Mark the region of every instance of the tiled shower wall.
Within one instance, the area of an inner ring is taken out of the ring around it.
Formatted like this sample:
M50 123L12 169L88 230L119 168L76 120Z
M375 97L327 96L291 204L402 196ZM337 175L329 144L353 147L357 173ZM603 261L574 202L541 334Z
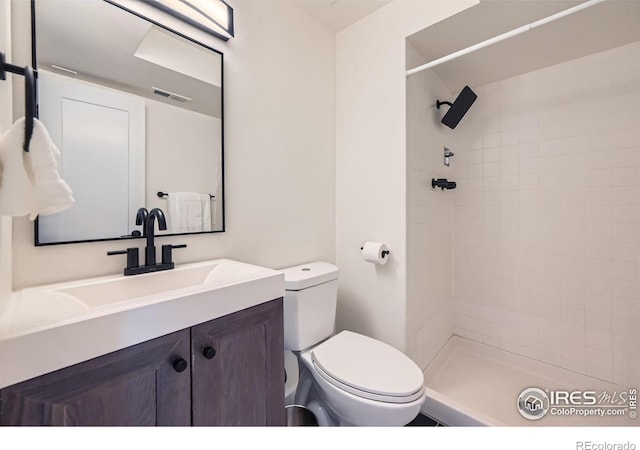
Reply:
M432 106L437 99L450 99L451 93L432 71L426 71L407 78L407 322L407 354L424 370L452 334L452 245L453 197L446 192L431 189L430 178L451 178L452 168L443 166L443 146L451 144L456 136L440 124L441 113ZM408 53L413 50L408 43Z
M453 281L454 333L471 339L598 378L628 385L639 384L640 268L640 42L473 89L479 98L457 129L461 137L454 161L458 187L454 194Z

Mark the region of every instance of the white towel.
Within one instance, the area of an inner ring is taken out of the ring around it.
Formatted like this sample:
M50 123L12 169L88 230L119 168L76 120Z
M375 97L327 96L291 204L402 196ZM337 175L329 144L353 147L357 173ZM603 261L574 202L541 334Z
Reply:
M172 233L202 232L207 231L211 231L211 218L210 195L192 192L169 192L168 199L168 208L170 227Z
M0 215L21 216L28 214L30 220L34 220L39 215L49 215L67 209L73 205L75 201L71 190L65 181L61 179L57 169L56 157L60 154L43 124L35 118L33 135L29 148L29 152L24 152L23 147L25 123L25 119L21 118L8 130L0 138L0 164L2 171L2 175L0 183Z

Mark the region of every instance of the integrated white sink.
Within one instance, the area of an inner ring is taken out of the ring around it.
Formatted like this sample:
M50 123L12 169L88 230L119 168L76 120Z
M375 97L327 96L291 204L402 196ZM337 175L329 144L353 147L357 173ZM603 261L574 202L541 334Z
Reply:
M181 265L172 270L132 276L117 275L29 288L14 293L0 316L0 381L0 388L95 357L201 323L284 296L284 277L281 272L228 259L210 261ZM39 348L39 358L23 359L33 348Z
M102 306L174 290L197 286L204 284L210 272L216 265L211 266L197 267L182 270L176 270L124 277L112 280L87 284L58 290L53 292L73 297L90 307Z
M90 308L99 307L118 303L123 301L139 299L160 294L164 295L177 291L181 294L185 293L184 289L192 289L199 290L211 288L256 274L263 268L229 260L217 260L204 263L186 265L172 270L138 275L95 280L90 282L70 287L52 290L51 293L55 296L70 296Z

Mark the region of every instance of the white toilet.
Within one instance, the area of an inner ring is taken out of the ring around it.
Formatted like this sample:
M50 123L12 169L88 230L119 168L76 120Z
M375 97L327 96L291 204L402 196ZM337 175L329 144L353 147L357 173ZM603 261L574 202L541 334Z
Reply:
M295 396L295 403L306 407L314 413L320 425L397 426L405 425L417 416L426 397L421 370L412 360L396 349L380 341L349 331L344 331L333 335L337 300L338 269L334 265L322 262L315 262L284 269L286 293L284 299L284 337L285 349L295 351L299 361L300 377Z

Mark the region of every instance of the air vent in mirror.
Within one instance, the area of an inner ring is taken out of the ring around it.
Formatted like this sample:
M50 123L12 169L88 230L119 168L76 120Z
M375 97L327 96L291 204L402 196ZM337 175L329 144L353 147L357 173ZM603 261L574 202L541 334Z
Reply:
M152 90L153 93L159 96L176 101L183 103L185 103L192 100L191 98L174 93L155 87L153 87Z

